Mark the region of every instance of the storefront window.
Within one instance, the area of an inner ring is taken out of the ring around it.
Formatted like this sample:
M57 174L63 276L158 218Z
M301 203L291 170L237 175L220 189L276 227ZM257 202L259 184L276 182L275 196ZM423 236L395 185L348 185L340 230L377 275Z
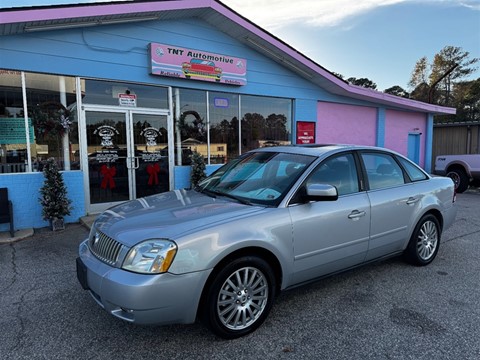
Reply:
M81 90L84 95L82 102L85 104L93 104L128 107L138 107L164 109L168 109L168 90L167 88L137 84L87 79L85 81L85 88Z
M76 118L76 105L75 78L62 76L31 73L25 73L28 115L34 129L34 139L31 143L32 171L42 171L44 161L53 156L57 161L60 169L67 170L79 170L78 139L78 122Z
M174 114L175 148L175 165L190 165L191 161L190 156L194 150L203 155L206 163L208 162L207 131L208 131L207 120L206 95L205 91L185 89L175 89L173 94Z
M211 163L224 163L231 159L236 158L239 154L239 124L238 119L239 95L224 93L210 92L209 97L210 133L210 147Z
M241 108L242 120L241 127L242 153L260 147L286 145L291 144L291 124L292 102L290 99L268 97L250 96L241 96Z
M4 173L25 172L27 156L25 122L23 114L23 107L21 77L21 73L16 71L0 70L0 167L0 173Z
M176 165L190 165L190 156L193 151L197 151L204 156L206 164L222 164L236 157L241 153L260 147L291 144L292 110L292 99L257 96L250 96L227 93L183 89L175 88L173 94L175 131ZM239 126L239 105L241 116L241 130ZM208 109L206 104L208 98ZM239 140L241 132L241 143Z
M70 77L30 73L25 73L25 86L28 115L26 120L22 87L22 73L18 71L0 70L0 173L12 173L28 171L28 142L30 145L32 171L41 171L47 158L53 157L58 161L60 169L79 169L78 148L78 130L75 107L75 79ZM28 128L28 141L26 128Z

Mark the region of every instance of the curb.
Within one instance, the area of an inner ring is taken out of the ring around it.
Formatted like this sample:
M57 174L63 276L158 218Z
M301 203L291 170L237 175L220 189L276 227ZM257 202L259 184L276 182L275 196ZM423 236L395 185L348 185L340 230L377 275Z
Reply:
M21 240L34 235L34 231L32 227L28 229L24 229L16 231L15 230L15 235L14 237L10 237L10 232L8 231L4 232L0 232L0 244L3 244L15 242L19 240Z

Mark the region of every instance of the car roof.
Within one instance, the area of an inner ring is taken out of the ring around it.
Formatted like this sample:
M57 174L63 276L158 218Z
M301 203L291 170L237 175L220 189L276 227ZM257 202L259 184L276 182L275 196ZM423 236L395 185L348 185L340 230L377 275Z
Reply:
M384 151L397 154L390 150L383 148L371 146L356 145L350 144L310 144L308 145L286 145L261 148L251 151L272 152L283 152L295 154L301 154L315 156L321 156L341 151L350 150L373 150Z

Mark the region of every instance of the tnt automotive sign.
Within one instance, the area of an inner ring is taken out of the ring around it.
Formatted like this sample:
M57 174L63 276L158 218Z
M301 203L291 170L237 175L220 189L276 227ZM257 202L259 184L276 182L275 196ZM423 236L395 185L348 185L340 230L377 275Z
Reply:
M235 85L246 85L247 82L246 77L246 60L229 56L163 44L150 43L151 65L151 73L155 75L213 82Z

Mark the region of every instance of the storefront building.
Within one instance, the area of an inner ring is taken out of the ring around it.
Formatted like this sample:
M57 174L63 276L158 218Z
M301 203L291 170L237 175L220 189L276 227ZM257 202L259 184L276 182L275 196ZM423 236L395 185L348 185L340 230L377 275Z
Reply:
M54 156L62 170L74 211L65 220L72 223L88 213L96 213L122 201L189 186L190 156L194 150L204 155L208 174L230 159L257 147L284 144L325 143L352 143L384 146L405 154L429 171L431 166L433 115L455 113L454 109L417 102L349 85L291 47L215 0L185 0L181 1L156 1L3 9L0 13L0 187L7 187L14 206L16 229L47 226L41 215L38 191L43 182L42 165L47 158Z

